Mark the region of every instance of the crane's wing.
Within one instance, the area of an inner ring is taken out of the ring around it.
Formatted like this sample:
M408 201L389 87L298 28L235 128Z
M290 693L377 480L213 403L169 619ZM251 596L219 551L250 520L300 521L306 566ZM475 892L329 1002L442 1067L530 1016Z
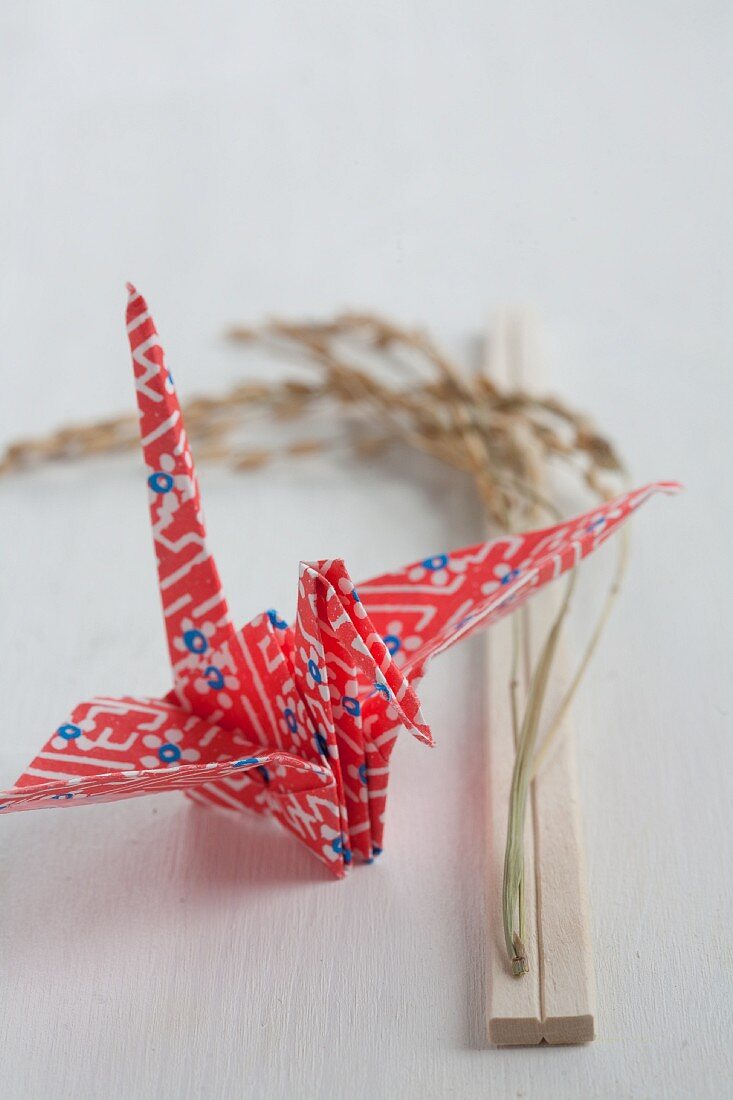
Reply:
M99 697L78 705L68 720L60 725L11 789L0 794L2 809L28 809L57 800L103 801L187 787L222 776L255 769L269 771L271 783L283 785L278 778L279 768L298 772L297 779L287 775L287 789L321 789L331 783L325 769L286 752L267 750L237 734L233 735L181 708L169 698Z
M675 482L657 482L625 494L605 504L558 525L517 535L509 535L448 553L440 553L358 584L358 594L370 624L389 652L392 661L413 689L420 680L430 659L463 638L514 611L544 585L560 576L601 545L625 520L655 493L674 493L680 488ZM360 705L368 765L373 847L381 849L389 760L400 726L404 724L389 697L362 691Z
M373 626L386 642L395 662L407 676L421 675L429 659L478 629L488 626L517 608L544 585L562 575L605 542L640 506L656 493L676 493L681 487L675 482L656 482L622 495L606 503L555 526L515 535L507 535L448 553L440 553L358 584L358 592Z
M343 863L331 842L340 835L339 814L333 775L328 767L278 749L266 749L241 734L222 729L178 706L173 699L99 697L76 707L68 721L61 724L11 789L0 792L0 813L85 805L181 789L228 808L249 808L272 815L301 840L338 875L343 874Z

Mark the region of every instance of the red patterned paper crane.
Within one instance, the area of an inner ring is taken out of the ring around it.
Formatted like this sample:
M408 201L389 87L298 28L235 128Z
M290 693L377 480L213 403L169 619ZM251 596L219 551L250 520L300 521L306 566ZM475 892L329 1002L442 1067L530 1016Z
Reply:
M0 793L0 812L76 805L181 789L199 803L269 813L341 877L354 856L368 862L381 851L390 755L400 726L428 745L433 742L414 690L430 658L480 627L490 625L591 552L656 491L674 492L674 483L651 484L555 527L435 555L355 587L340 559L300 564L297 619L291 627L270 609L237 630L232 623L213 558L207 548L198 486L179 405L153 321L143 298L131 287L127 310L160 589L174 684L165 698L98 697L77 706L10 790Z

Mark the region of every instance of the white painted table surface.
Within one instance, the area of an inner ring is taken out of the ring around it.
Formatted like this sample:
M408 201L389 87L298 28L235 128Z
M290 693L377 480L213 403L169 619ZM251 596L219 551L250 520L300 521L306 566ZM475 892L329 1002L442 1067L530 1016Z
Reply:
M338 1097L720 1097L731 1074L731 443L731 10L728 4L391 3L107 5L73 2L5 6L0 60L2 439L134 406L122 321L124 279L133 277L151 300L183 394L239 377L244 361L218 338L224 325L274 312L323 314L338 306L377 307L454 340L482 330L489 302L532 301L549 328L548 367L556 392L596 413L627 455L637 480L678 476L689 489L678 501L656 501L636 520L629 581L576 708L599 1000L597 1042L586 1049L490 1050L485 1041L481 643L452 651L433 666L422 693L438 744L432 752L405 738L395 753L386 850L380 862L333 883L291 839L259 819L204 813L174 795L71 812L17 815L0 821L0 1091L4 1098ZM0 779L9 782L76 701L98 692L162 692L169 686L140 463L132 457L27 475L1 484L0 643L3 710ZM313 464L241 479L209 466L202 477L211 535L234 608L243 618L271 604L292 612L298 559L343 553L356 577L475 537L480 523L460 482L425 461L356 466ZM571 649L578 650L594 598L589 579L576 603Z

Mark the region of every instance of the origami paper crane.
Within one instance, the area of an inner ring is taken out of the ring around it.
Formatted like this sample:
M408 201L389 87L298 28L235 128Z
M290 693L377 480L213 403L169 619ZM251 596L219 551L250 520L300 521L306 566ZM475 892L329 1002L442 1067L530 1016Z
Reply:
M431 556L355 587L341 559L300 564L297 619L291 627L270 609L237 630L233 625L212 556L207 548L197 480L179 405L153 320L144 299L130 286L127 312L159 582L174 684L165 698L97 697L74 708L12 788L0 793L0 812L71 806L181 789L198 803L270 814L300 840L340 878L354 857L367 862L382 850L389 758L401 726L429 746L433 741L414 690L430 659L456 642L518 608L531 594L575 565L609 537L653 492L675 492L674 483L654 483L556 526Z

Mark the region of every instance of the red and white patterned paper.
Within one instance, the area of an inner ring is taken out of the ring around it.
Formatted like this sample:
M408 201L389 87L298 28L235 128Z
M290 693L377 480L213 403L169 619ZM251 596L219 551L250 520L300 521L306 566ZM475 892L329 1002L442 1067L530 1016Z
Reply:
M174 684L166 698L99 697L78 705L54 733L12 788L0 793L0 813L107 801L178 789L199 803L271 814L340 877L354 857L367 862L381 851L390 757L398 731L404 727L426 745L433 742L415 690L432 656L516 609L541 586L564 573L602 543L653 493L677 491L674 482L648 485L557 526L431 556L356 586L339 559L300 564L297 621L291 626L269 609L237 631L232 622L213 559L207 547L198 485L179 405L152 317L143 298L131 287L127 311L160 590Z

